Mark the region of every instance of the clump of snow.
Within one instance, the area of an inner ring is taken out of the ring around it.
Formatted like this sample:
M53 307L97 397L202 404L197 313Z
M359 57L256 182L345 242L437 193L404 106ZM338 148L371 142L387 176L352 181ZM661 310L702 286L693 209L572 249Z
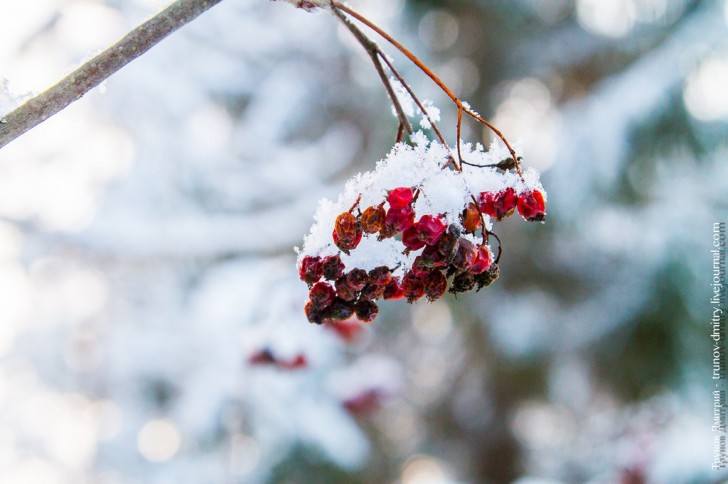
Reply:
M13 110L21 101L20 97L13 94L10 88L8 80L4 78L0 78L0 120L5 115Z
M415 114L415 106L411 96L407 90L397 78L390 76L390 83L404 113L408 117L413 117ZM394 117L398 116L394 105L392 105L391 110Z
M426 100L422 102L424 108L426 112L418 111L421 114L420 125L423 129L428 129L432 128L432 123L436 123L440 121L440 109L435 106L433 102L429 100Z
M320 201L310 232L305 238L302 249L296 248L300 262L304 256L325 256L339 254L347 268L357 267L368 270L384 264L390 267L400 266L400 272L404 272L412 263L420 251L404 252L402 242L395 238L377 240L377 236L365 234L359 245L348 255L341 253L333 242L332 234L337 216L347 211L361 198L358 206L353 213L384 202L389 191L398 187L410 187L419 189L419 195L413 205L417 219L424 215L440 215L450 224L459 224L462 210L483 191L498 192L511 186L519 194L536 188L546 194L539 180L539 173L533 169L525 169L522 178L514 171L505 171L492 167L475 167L464 165L461 172L449 168L443 169L451 155L447 148L437 141L430 140L419 130L412 138L413 145L397 142L387 156L377 163L375 170L358 174L347 182L336 202L326 199ZM461 143L462 158L477 165L494 165L511 155L501 141L494 141L486 152L481 144ZM486 227L492 227L491 220L486 216Z

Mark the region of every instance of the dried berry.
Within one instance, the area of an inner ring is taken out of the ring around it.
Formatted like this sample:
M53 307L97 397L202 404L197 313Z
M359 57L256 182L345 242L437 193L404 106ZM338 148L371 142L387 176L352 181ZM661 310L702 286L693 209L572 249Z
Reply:
M358 295L358 291L353 288L348 282L348 279L345 275L336 280L335 285L336 290L338 297L346 301L352 301L356 299Z
M379 309L376 303L375 303L370 300L363 300L356 303L355 308L355 313L358 319L364 322L368 323L374 320L378 314Z
M484 287L491 285L499 276L499 268L497 264L492 264L490 268L482 273L475 276L475 281L477 284L477 291Z
M415 276L412 271L408 271L405 275L402 281L402 288L408 303L412 303L423 297L425 293L425 289L423 280Z
M432 270L425 280L425 295L430 302L437 300L444 295L447 289L447 279L445 275L438 270Z
M542 192L538 190L531 190L521 194L518 198L517 205L519 213L528 221L543 221L545 217L545 201Z
M361 300L376 300L382 297L384 293L386 286L382 286L370 283L365 286L361 291Z
M382 286L387 286L392 280L392 271L386 266L379 266L369 271L368 275L370 283Z
M471 202L463 211L461 216L462 222L465 232L470 233L475 232L482 224L481 213L475 203Z
M407 187L400 187L389 191L387 201L388 199L389 204L392 209L403 209L409 206L413 199L413 192L411 188Z
M448 228L446 233L438 240L438 250L443 257L449 262L454 256L454 253L457 247L457 244L461 234L460 229L455 224L451 224Z
M455 294L464 292L468 292L474 288L476 283L475 278L473 274L469 272L465 272L458 274L453 278L449 292Z
M359 222L354 215L348 212L344 212L337 216L335 223L334 230L340 240L352 238L355 238L357 232L360 231L360 227Z
M386 211L381 205L377 207L370 206L361 215L360 221L363 232L370 234L374 234L380 232L384 226L386 219Z
M356 268L347 273L347 281L350 286L356 291L360 291L369 282L369 278L367 273L364 269Z
M318 282L323 275L323 269L320 257L305 256L302 260L299 270L299 276L301 280L310 285Z
M438 249L438 245L429 245L425 247L425 248L418 258L421 258L421 263L424 267L431 268L438 268L447 265L447 262L443 256ZM414 261L417 262L417 257Z
M319 309L315 307L313 303L309 299L306 303L304 307L304 311L309 322L316 324L322 324L324 317L324 313Z
M343 273L345 266L341 260L340 255L334 255L325 257L322 262L322 269L324 278L330 280L334 281L338 279Z
M401 299L404 295L404 291L397 277L393 277L392 281L386 286L383 296L384 300L390 300Z
M336 295L335 290L328 283L322 282L317 282L312 288L309 293L309 298L315 308L323 310L332 303Z
M331 305L326 308L323 313L325 319L340 320L346 319L352 315L354 311L353 307L353 303L349 302L338 297L334 299Z
M509 187L496 193L488 192L481 192L479 202L481 212L501 220L506 217L511 215L515 209L517 204L518 198L514 189Z
M336 246L341 250L348 255L350 254L350 251L356 248L360 242L362 238L362 231L360 230L356 232L353 238L340 238L335 229L332 234L333 240Z

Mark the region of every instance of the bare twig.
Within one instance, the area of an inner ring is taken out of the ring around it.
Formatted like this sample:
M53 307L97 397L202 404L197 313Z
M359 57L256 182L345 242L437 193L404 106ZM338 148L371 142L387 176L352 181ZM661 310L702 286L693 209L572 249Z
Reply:
M353 9L335 0L331 0L331 4L334 8L332 10L339 15L338 9L346 13L373 30L396 48L437 84L444 93L455 103L458 108L479 122L487 127L502 140L513 157L514 160L518 160L515 151L502 133L494 126L460 100L444 82L426 65L408 49L385 31ZM520 176L523 176L519 164L516 162L516 169Z
M413 130L409 121L393 88L389 79L386 75L384 71L379 57L382 53L377 44L370 39L336 8L331 9L336 16L350 31L356 39L365 50L372 60L383 84L389 96L397 114L400 124L408 134L412 134Z
M68 106L127 64L143 54L167 36L215 5L222 0L177 0L168 7L130 32L115 44L82 65L55 85L28 100L13 111L4 116L0 125L0 149L7 144Z

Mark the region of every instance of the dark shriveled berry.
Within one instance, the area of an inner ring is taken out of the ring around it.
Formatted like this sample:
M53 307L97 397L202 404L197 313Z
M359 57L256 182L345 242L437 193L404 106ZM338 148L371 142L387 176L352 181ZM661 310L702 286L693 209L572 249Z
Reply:
M425 294L428 300L432 302L438 299L444 295L447 289L447 279L445 275L438 270L432 270L425 280Z
M368 323L374 320L378 314L379 309L376 303L369 300L363 300L356 303L355 308L355 313L358 319L366 323Z
M343 276L336 280L335 285L336 290L338 297L346 301L352 301L356 299L358 295L358 291L351 287L346 276Z
M408 303L412 303L423 297L425 293L425 288L423 280L417 277L409 270L405 275L402 281L402 288L404 292L404 295Z
M449 292L455 294L464 292L468 292L474 288L476 283L475 278L473 274L469 272L465 272L458 274L453 278Z
M369 282L378 285L385 286L391 282L392 278L392 273L388 266L379 266L369 271Z
M475 276L475 280L477 285L477 291L492 284L499 276L499 268L497 264L492 264L490 268L482 273Z
M454 253L461 234L461 229L454 224L451 224L448 228L446 233L439 239L437 246L440 253L448 263L454 257Z
M316 257L307 256L302 259L301 266L299 269L299 277L302 281L307 283L309 286L319 281L323 274L323 269L320 257Z
M352 315L354 311L353 307L353 303L349 302L337 297L334 300L331 305L326 308L323 312L324 319L340 320L347 319Z
M343 273L345 266L341 260L339 255L335 255L331 256L328 256L323 259L322 264L323 276L325 279L334 281L338 279Z
M322 324L324 317L323 311L317 309L311 301L307 301L304 308L304 311L309 322L315 324Z
M348 284L356 291L360 291L369 281L368 273L364 270L359 268L355 268L350 271L346 276Z
M315 308L323 310L333 302L336 294L335 290L328 283L322 282L317 282L312 288L309 293L309 298Z
M373 284L369 283L361 291L361 300L370 300L372 301L380 298L383 296L386 286Z

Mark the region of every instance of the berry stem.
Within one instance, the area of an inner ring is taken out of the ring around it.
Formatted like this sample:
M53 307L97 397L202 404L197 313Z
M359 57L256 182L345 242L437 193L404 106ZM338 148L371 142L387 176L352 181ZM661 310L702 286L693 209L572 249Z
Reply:
M522 172L515 151L500 130L483 118L477 113L463 103L441 79L425 64L409 50L385 31L356 11L345 5L335 0L332 0L331 3L333 11L338 15L340 10L353 17L374 31L396 48L437 84L444 93L455 103L459 110L463 111L477 121L489 128L496 136L502 140L513 157L516 162L516 169L520 177L523 178Z
M379 54L381 58L395 77L405 89L428 121L432 127L442 144L450 151L450 149L442 134L436 124L432 119L423 104L403 77L394 66L392 62L380 51Z
M389 79L385 73L379 57L384 58L380 49L377 44L370 39L358 28L351 22L336 8L332 8L332 10L339 20L344 24L366 51L372 61L394 107L400 123L410 136L413 132L412 127L396 95Z

